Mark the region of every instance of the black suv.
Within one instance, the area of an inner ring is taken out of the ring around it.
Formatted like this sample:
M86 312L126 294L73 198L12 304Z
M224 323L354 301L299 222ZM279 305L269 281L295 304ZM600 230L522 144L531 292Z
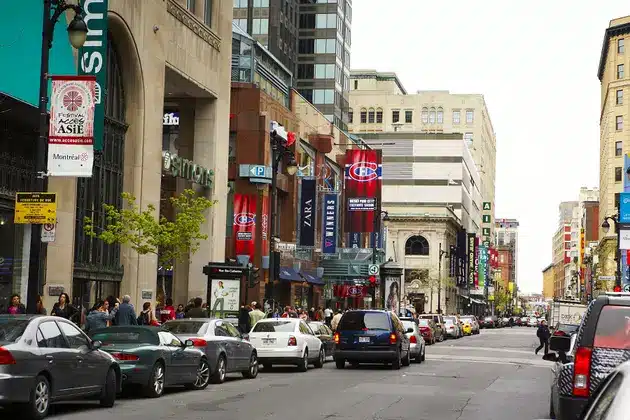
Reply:
M333 356L338 369L343 369L347 360L351 365L356 366L360 363L391 363L392 369L400 369L401 365L410 366L410 342L402 323L393 312L378 310L358 310L346 312L342 317L333 338L335 345Z
M550 347L552 351L557 351L558 355L550 355L556 362L553 371L553 379L551 387L550 410L550 417L562 420L579 419L590 398L611 371L625 361L630 359L630 293L606 293L591 302L575 335L555 335L550 338Z

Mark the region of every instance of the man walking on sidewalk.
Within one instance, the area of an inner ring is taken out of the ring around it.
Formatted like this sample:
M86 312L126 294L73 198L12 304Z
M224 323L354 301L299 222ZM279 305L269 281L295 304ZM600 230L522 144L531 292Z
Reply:
M542 320L537 330L537 336L540 341L540 345L536 348L535 353L536 355L544 346L544 355L548 355L548 341L550 337L550 331L547 325L545 320Z

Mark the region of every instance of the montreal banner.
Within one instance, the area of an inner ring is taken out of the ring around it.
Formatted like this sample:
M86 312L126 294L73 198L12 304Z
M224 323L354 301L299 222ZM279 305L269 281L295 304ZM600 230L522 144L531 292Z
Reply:
M256 215L256 195L234 194L234 208L233 235L235 243L235 253L238 257L246 255L250 257L250 262L253 262L255 251Z
M95 98L95 91L96 87L95 76L52 76L52 91L50 99L50 116L48 146L48 176L91 177L94 158L93 141Z
M345 232L349 233L364 232L373 232L376 213L380 208L379 203L381 199L382 177L382 152L378 150L348 150L346 154L345 175L345 197L346 203Z

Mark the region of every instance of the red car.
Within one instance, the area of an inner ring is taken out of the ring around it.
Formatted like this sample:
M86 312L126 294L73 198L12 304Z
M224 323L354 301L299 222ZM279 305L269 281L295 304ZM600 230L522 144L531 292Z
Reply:
M426 344L433 344L436 342L436 338L434 328L432 324L433 322L432 320L422 319L418 319L418 327L421 334L424 339Z

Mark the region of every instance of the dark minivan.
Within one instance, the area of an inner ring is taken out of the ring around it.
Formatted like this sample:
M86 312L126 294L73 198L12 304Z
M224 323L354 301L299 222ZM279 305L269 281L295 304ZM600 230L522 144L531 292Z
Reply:
M378 310L357 310L346 312L342 317L333 338L335 343L334 360L338 369L343 369L347 360L353 366L357 366L361 363L391 363L392 369L400 369L401 365L407 367L410 363L410 343L402 323L393 312Z

